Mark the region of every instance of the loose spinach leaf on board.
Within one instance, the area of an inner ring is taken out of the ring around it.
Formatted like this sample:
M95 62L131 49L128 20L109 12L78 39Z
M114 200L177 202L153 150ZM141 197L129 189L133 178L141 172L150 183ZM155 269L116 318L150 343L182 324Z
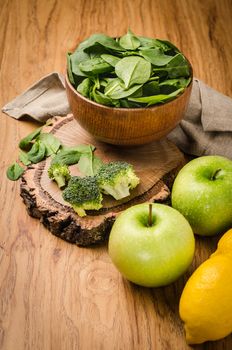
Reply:
M102 165L103 164L100 158L94 155L93 150L90 145L89 147L89 152L82 153L82 154L78 163L78 166L81 173L85 176L92 176L96 175L98 171Z
M24 170L16 161L15 163L8 167L7 171L6 175L7 174L8 179L12 181L16 181L21 177L24 172Z
M120 46L127 50L133 50L137 49L140 45L140 41L129 29L128 33L123 36L119 39L119 42Z
M58 138L56 138L53 134L49 133L41 133L37 139L43 144L44 144L45 148L45 154L47 157L53 154L57 153L61 145L61 144Z
M28 154L26 152L20 151L19 155L19 159L23 164L27 166L31 164L31 162L28 158Z
M93 176L97 174L99 170L103 163L102 162L100 158L91 153L87 153L82 155L78 163L78 166L83 176Z
M122 79L125 85L125 88L129 88L131 86L135 84L142 84L146 82L150 78L151 72L151 66L150 62L149 62L144 59L140 57L126 57L124 58L123 58L117 63L115 67L115 71L118 77Z
M46 148L44 143L39 140L36 140L36 141L33 145L31 149L28 153L28 157L29 161L30 161L35 164L36 163L37 163L44 159L46 155Z
M61 148L58 152L52 159L51 164L57 164L57 163L65 165L70 165L77 164L80 159L81 155L85 153L93 152L95 148L94 146L90 145L79 145L74 147L62 146Z
M21 140L19 143L19 148L23 150L29 150L32 146L33 145L32 141L41 133L42 127L39 127L22 139Z
M183 91L184 88L181 88L168 95L157 95L144 97L136 98L128 98L129 101L143 103L141 104L145 104L148 106L153 105L158 103L162 103L170 100L174 98Z

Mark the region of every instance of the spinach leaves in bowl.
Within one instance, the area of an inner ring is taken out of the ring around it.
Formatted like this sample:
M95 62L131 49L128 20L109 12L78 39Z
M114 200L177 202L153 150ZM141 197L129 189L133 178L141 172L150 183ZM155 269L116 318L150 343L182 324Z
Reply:
M122 37L115 39L103 34L94 34L82 42L73 53L68 53L67 58L68 76L71 83L80 94L97 103L108 106L124 108L134 108L145 107L170 101L182 93L191 81L191 68L189 63L182 53L171 43L167 41L139 36L135 36L130 30Z

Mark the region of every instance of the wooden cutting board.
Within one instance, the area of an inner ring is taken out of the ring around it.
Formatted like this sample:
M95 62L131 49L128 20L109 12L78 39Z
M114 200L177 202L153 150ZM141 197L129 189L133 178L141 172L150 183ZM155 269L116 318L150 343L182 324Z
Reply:
M96 154L105 162L118 160L128 162L133 165L136 173L141 181L138 187L132 191L130 196L119 201L115 200L109 196L104 196L103 204L103 208L98 211L89 211L87 216L81 218L74 211L68 203L63 200L61 191L54 182L48 178L47 172L51 159L49 158L42 162L28 167L23 176L21 184L21 195L30 215L39 219L52 233L69 242L84 246L86 246L104 241L108 236L111 227L115 219L120 212L128 207L139 203L155 201L163 202L167 200L170 193L169 189L177 172L184 163L184 155L178 150L176 146L166 139L141 146L125 147L120 147L107 144L98 141L92 138L77 122L70 113L65 117L54 117L52 125L43 128L43 132L50 132L60 139L63 145L72 146L80 144L93 144L96 148ZM71 175L79 175L78 166L74 165L70 167Z

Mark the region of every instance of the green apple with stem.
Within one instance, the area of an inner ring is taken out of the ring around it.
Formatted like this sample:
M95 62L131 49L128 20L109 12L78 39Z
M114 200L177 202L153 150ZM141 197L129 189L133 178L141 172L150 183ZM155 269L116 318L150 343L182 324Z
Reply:
M166 205L145 203L132 206L119 215L114 224L110 233L109 240L109 254L114 264L126 279L136 284L147 287L157 287L167 285L173 282L183 274L191 263L194 255L195 243L193 232L187 220L176 210Z
M189 222L194 232L200 235L213 235L225 232L232 226L232 161L224 157L218 156L204 156L192 160L183 167L178 174L174 182L172 190L172 206L184 215Z

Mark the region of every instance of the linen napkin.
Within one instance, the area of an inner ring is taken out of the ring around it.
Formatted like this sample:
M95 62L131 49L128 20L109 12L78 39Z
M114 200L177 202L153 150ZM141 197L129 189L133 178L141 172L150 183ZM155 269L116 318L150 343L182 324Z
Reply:
M173 142L183 151L188 154L199 156L206 155L221 155L232 159L232 99L211 88L198 79L194 78L189 104L183 119L179 124L167 137Z
M221 155L232 159L232 99L222 94L211 88L198 79L194 78L192 91L189 104L183 119L179 124L167 137L178 146L185 153L197 156L208 155ZM15 119L19 119L24 116L28 116L40 122L44 122L51 117L57 115L64 116L70 112L64 84L64 77L56 71L44 77L3 107L2 111Z
M19 119L24 116L28 116L38 121L43 123L47 120L53 116L63 116L70 113L70 109L67 98L65 89L64 80L64 76L56 72L54 72L47 75L42 78L37 82L31 86L24 92L8 103L2 108L2 112L3 112L16 119Z

